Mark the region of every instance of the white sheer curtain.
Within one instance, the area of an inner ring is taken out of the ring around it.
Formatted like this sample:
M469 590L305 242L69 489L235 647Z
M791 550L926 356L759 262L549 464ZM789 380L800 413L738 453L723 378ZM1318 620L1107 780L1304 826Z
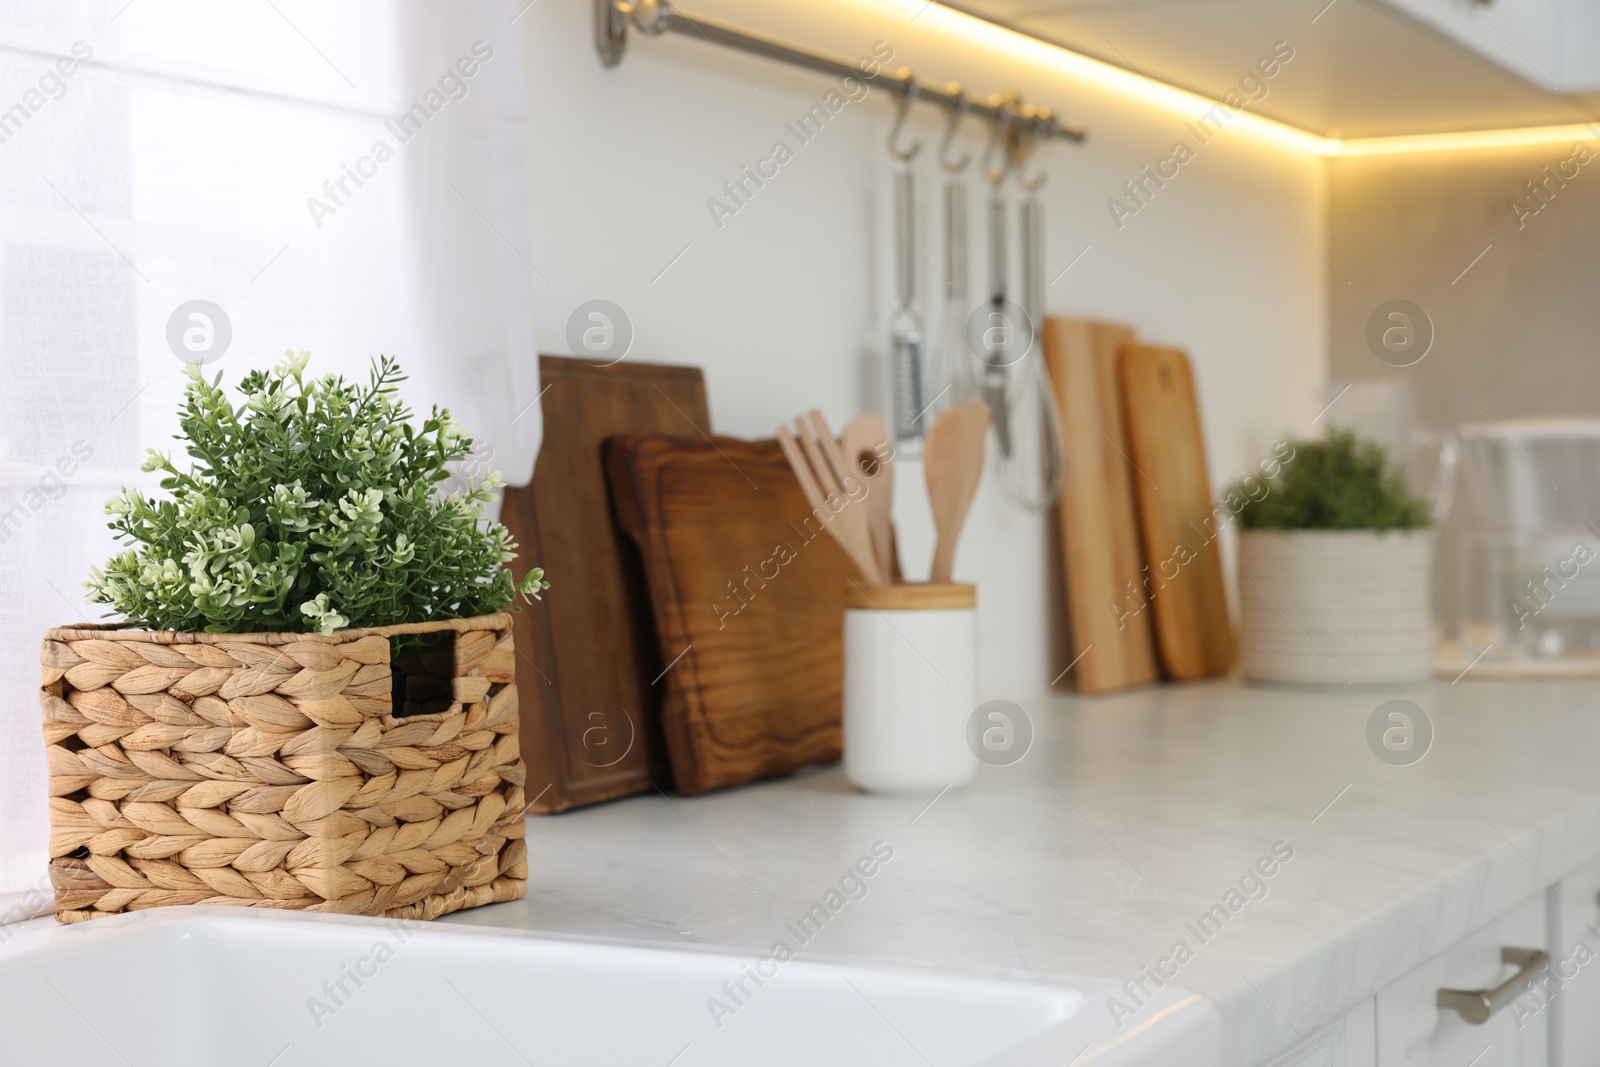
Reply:
M182 304L206 300L222 310L232 334L228 349L209 368L232 382L294 348L312 350L312 370L362 375L373 354L397 355L410 377L403 391L415 410L443 402L481 442L481 452L515 484L529 479L541 431L530 295L537 278L527 247L523 80L518 5L510 2L118 0L7 0L0 8L0 922L46 909L46 780L37 696L39 642L46 627L100 616L82 601L82 580L114 549L100 508L117 484L150 484L137 470L147 447L171 448L184 367L169 345L169 323ZM207 322L179 316L191 345L205 346ZM219 315L209 314L212 344L223 332Z

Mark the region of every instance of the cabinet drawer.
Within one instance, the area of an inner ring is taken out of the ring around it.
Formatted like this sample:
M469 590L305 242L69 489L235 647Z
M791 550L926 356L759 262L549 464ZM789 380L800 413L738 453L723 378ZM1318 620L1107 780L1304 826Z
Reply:
M1553 898L1554 928L1552 978L1516 1005L1525 1025L1538 1015L1549 1015L1552 1032L1552 1067L1589 1067L1600 1062L1600 936L1595 927L1600 927L1600 859L1578 868L1561 881Z
M1369 998L1328 1026L1270 1060L1262 1067L1372 1067L1375 1063L1375 1008L1373 999Z
M1502 961L1502 948L1547 950L1547 910L1545 893L1539 893L1422 965L1378 993L1376 1000L1378 1067L1549 1067L1549 1012L1522 1019L1511 1003L1492 1014L1484 1023L1473 1025L1454 1011L1437 1007L1437 994L1440 989L1474 990L1498 987L1516 972L1516 967Z

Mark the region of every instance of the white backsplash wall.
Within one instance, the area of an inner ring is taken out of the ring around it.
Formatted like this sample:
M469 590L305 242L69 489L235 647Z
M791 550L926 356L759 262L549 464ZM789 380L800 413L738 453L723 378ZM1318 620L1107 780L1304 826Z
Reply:
M593 46L592 11L588 0L541 0L524 13L530 100L530 260L547 281L535 281L534 308L543 351L565 355L568 317L584 301L603 297L624 308L636 333L628 359L703 366L715 432L767 438L779 422L818 406L836 428L860 411L885 409L882 354L893 291L888 137L895 99L879 88L845 106L804 145L786 127L838 85L825 77L684 38L632 38L620 68L602 68ZM1185 347L1195 361L1213 479L1219 486L1256 461L1283 432L1307 432L1325 373L1324 163L1226 129L1202 146L1174 114L1127 102L1028 56L977 50L942 23L889 0L817 0L783 5L744 0L694 0L690 10L851 57L867 56L881 40L925 82L963 81L978 94L1011 89L1089 127L1087 145L1047 144L1031 169L1046 169L1047 279L1087 252L1046 291L1049 311L1132 323L1146 339ZM982 696L1035 692L1067 665L1067 647L1051 635L1056 576L1048 518L1011 507L987 475L957 555L956 578L979 583ZM917 164L920 304L931 328L940 318L943 173L935 162L944 112L920 104L908 132L925 143ZM899 470L896 511L909 572L923 571L932 549L919 469L909 462ZM1106 201L1183 139L1197 151L1120 229ZM716 219L706 203L782 140L795 152L735 214ZM981 174L967 171L973 244L970 291L984 293ZM984 128L969 118L960 148L981 156ZM1305 28L1300 18L1288 30L1262 33L1259 55ZM1277 77L1297 75L1292 60Z

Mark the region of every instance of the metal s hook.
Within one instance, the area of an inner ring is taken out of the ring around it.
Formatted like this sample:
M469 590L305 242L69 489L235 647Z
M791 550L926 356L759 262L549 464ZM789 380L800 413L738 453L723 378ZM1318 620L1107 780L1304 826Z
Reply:
M946 133L939 149L939 161L942 168L948 173L954 175L963 172L971 160L971 152L965 152L959 160L951 161L949 152L961 121L970 105L960 82L951 82L945 91L957 101L952 107Z
M983 156L982 165L987 180L990 184L998 186L1010 173L1013 166L1009 151L1002 152L1005 162L1004 168L997 170L992 163L996 152L1005 149L1009 128L1012 122L1012 116L1004 98L997 95L990 98L990 105L998 109L998 115L993 121L989 140Z
M1010 142L1011 167L1015 172L1018 185L1029 193L1037 191L1044 183L1049 175L1041 171L1031 178L1024 175L1023 170L1033 154L1038 142L1038 130L1052 120L1049 107L1036 108L1030 105L1024 109L1025 128L1018 130L1015 139Z
M890 154L897 162L908 162L914 158L920 150L921 142L914 143L908 148L902 148L898 142L912 106L920 93L921 87L909 68L901 68L895 76L901 84L902 99L898 102L899 111L888 140Z

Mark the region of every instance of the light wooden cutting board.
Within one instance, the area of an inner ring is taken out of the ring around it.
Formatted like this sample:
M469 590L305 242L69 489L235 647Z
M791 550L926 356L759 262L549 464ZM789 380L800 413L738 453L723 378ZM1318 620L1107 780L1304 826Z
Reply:
M1187 355L1178 349L1134 343L1123 348L1121 359L1122 388L1131 458L1138 471L1134 484L1149 584L1149 605L1164 673L1175 679L1192 679L1219 673L1234 663L1235 645L1226 598L1217 533L1227 516L1225 510L1214 512L1194 380Z
M1123 346L1134 342L1134 331L1126 326L1067 318L1046 318L1044 352L1067 455L1058 510L1071 646L1066 661L1077 660L1072 679L1079 692L1097 693L1148 683L1158 677L1150 618L1135 590L1140 586L1142 560L1134 500L1135 471L1130 460L1120 393L1118 359Z

